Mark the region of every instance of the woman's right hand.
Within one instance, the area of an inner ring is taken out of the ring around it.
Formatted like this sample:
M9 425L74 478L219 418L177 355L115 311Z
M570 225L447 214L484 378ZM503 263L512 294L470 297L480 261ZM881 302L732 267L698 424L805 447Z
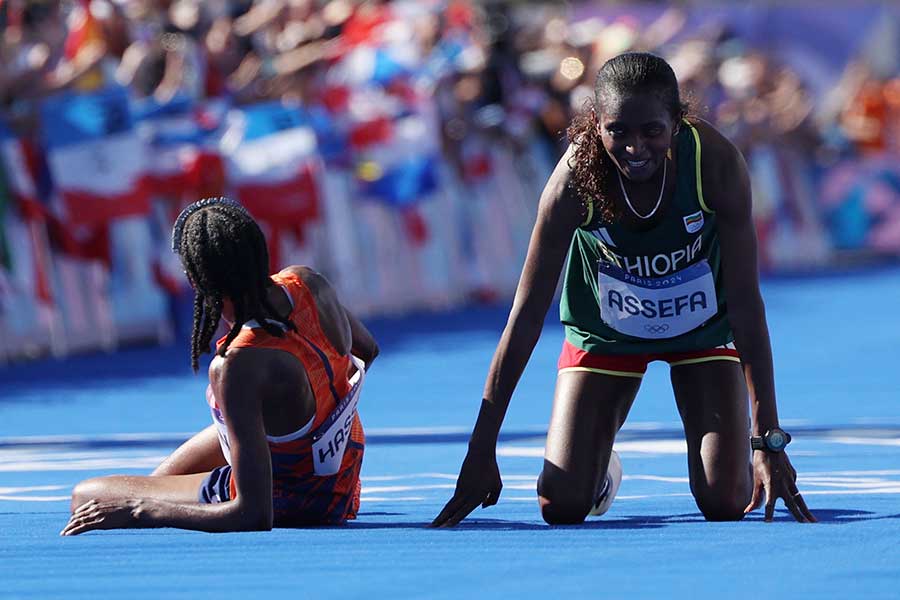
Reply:
M475 448L470 442L469 450L463 462L454 495L431 524L431 527L453 527L466 517L476 508L480 505L485 508L496 504L502 489L502 483L496 459L496 450L493 446L486 449Z

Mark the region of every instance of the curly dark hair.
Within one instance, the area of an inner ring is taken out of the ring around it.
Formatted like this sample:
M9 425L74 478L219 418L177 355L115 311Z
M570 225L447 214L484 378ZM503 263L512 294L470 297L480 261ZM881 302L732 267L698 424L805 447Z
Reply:
M207 353L221 317L224 298L228 298L234 305L234 322L218 352L218 356L224 356L230 343L237 337L243 324L254 318L264 330L277 337L283 337L285 331L271 321L279 323L289 330L296 331L295 325L284 315L279 314L269 301L267 291L273 284L269 276L269 258L265 237L257 224L241 206L224 199L202 200L186 208L176 225L173 243L195 291L191 348L191 364L194 371L198 371L200 354Z
M663 59L651 53L633 52L618 55L607 61L600 69L595 82L593 99L586 102L584 111L575 116L567 131L567 137L574 147L569 163L572 174L572 186L587 208L592 202L596 213L605 221L613 221L617 216L613 204L606 193L607 176L615 167L611 162L603 145L599 131L599 109L612 99L627 94L650 92L656 94L667 108L674 122L678 123L687 113L690 107L681 98L677 79L670 65Z

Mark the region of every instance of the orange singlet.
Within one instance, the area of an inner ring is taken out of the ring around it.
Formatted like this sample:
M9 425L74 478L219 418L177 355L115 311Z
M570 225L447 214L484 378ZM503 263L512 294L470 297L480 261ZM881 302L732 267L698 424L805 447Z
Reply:
M336 524L355 517L359 507L360 485L359 476L364 450L365 437L358 415L347 416L348 437L338 430L339 445L344 447L344 453L335 474L321 475L316 473L316 453L323 454L322 449L314 450L313 442L325 422L337 415L335 409L351 392L350 376L353 364L363 377L362 363L348 355L341 355L331 344L321 327L314 297L302 280L291 272L283 271L270 277L286 291L293 305L289 318L298 331L285 331L284 337L278 338L251 322L246 325L228 348L270 348L289 352L301 362L307 374L316 404L316 413L312 420L296 432L282 436L267 436L271 455L273 475L274 526L284 527L323 524ZM223 450L230 463L227 437L223 421L210 388L207 388L207 398L220 434ZM237 496L232 473L228 485L231 499ZM330 444L323 449L325 454L335 450ZM223 337L217 344L218 348L224 341Z

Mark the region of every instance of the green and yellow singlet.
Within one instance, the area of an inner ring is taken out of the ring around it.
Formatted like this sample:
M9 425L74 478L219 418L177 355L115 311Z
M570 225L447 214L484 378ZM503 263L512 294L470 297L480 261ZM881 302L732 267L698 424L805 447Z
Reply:
M701 147L697 130L685 120L677 138L677 178L674 196L658 223L648 230L635 231L616 223L605 223L590 210L585 223L575 232L569 252L560 307L560 317L569 343L588 352L600 354L636 354L704 350L729 343L734 339L727 317L721 270L721 261L715 214L704 202L700 169Z

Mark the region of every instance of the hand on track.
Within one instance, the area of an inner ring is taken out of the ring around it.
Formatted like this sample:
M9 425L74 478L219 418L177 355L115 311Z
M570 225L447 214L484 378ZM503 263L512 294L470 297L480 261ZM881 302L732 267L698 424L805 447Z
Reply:
M463 463L457 483L454 495L431 524L431 527L453 527L467 516L480 505L484 508L497 504L502 488L502 483L494 449L487 451L474 451L470 448Z
M97 529L117 529L130 527L136 520L136 513L140 507L141 501L136 499L128 499L109 502L102 502L95 500L91 500L78 507L73 512L68 523L59 534L63 536L70 536Z
M758 450L754 452L753 461L753 493L750 503L745 509L746 514L760 507L765 493L765 522L773 520L776 499L781 498L788 509L798 522L816 522L817 520L808 508L796 485L797 475L785 452L773 453Z

